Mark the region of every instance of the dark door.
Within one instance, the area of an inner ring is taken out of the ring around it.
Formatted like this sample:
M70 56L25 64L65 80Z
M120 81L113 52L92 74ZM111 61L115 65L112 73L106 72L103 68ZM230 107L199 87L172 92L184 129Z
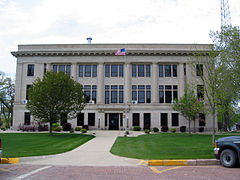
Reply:
M151 125L151 114L149 113L144 113L144 130L147 129L149 129L150 131Z
M118 130L119 128L119 114L117 113L110 113L109 116L109 130Z

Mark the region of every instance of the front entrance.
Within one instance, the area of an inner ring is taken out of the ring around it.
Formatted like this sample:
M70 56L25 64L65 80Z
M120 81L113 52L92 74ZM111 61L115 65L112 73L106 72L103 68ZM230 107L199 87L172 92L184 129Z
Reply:
M109 130L119 130L119 114L117 113L109 113Z
M144 113L144 130L147 129L149 129L150 131L151 125L151 114L149 113Z

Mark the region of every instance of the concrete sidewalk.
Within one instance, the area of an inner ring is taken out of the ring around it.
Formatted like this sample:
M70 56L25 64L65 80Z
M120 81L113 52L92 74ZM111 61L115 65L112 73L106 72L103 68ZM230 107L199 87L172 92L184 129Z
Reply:
M110 153L110 150L116 139L118 135L123 136L125 131L91 131L91 133L95 133L95 138L82 145L75 149L69 152L64 153L55 155L44 156L38 157L26 157L20 158L20 164L34 164L55 165L62 165L85 166L137 166L140 161L139 159L135 159L127 158L116 156Z

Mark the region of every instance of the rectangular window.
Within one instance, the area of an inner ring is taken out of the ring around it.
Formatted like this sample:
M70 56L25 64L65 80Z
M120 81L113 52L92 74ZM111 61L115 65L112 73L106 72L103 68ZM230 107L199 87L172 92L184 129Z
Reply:
M47 64L44 64L44 74L46 74L47 70Z
M65 73L65 65L59 65L59 71L61 71Z
M85 72L84 76L87 77L91 77L91 65L85 65Z
M165 77L171 77L171 65L165 65Z
M136 77L137 72L137 68L136 64L132 64L132 77Z
M31 87L31 85L27 85L26 88L26 100L28 100L28 92Z
M66 75L67 73L70 77L71 73L71 65L66 65Z
M79 65L79 77L83 77L83 71L84 73L83 69L83 65Z
M168 114L166 113L161 113L161 126L168 126Z
M173 77L177 77L177 65L172 65L173 69Z
M65 113L61 113L60 116L60 125L63 126L66 122L67 124L67 114Z
M118 65L111 65L111 77L117 77L118 75Z
M79 113L77 116L77 126L83 126L84 124L84 113Z
M105 77L110 77L110 66L111 65L107 64L105 66Z
M145 89L144 85L138 85L138 103L145 103Z
M120 125L122 128L123 124L123 113L120 113Z
M159 64L159 77L163 77L163 64Z
M132 100L137 100L137 86L136 85L132 85Z
M105 85L105 104L109 104L109 98L110 100L109 93L109 85Z
M97 77L97 65L93 65L92 68L93 68L92 73L92 77Z
M177 113L172 113L172 126L179 126L179 114Z
M96 97L97 99L96 95L97 96L96 90L97 92L97 86L96 85L92 85L92 102L93 100L96 104Z
M132 119L133 117L132 126L140 126L140 114L138 113L133 113Z
M172 101L172 86L168 85L166 85L165 88L165 103L171 103Z
M27 75L28 76L34 76L34 64L28 64Z
M123 103L124 101L124 94L123 85L119 85L119 103Z
M206 125L205 114L201 113L199 115L199 126L205 126Z
M105 113L105 127L109 126L108 125L108 113Z
M91 126L95 126L95 113L88 113L88 125Z
M177 100L178 98L178 86L177 85L173 85L173 100Z
M25 112L24 117L24 125L30 125L31 117L30 118L30 113L29 112Z
M123 77L124 69L123 70L123 65L119 65L119 77Z
M159 101L160 103L164 103L164 87L165 86L161 85L159 87Z
M90 103L89 102L91 99L91 85L84 85L84 92L86 99L86 103Z
M197 85L197 95L198 99L204 99L204 86L202 85Z
M144 77L144 65L139 64L138 67L138 77Z
M151 86L150 85L146 85L146 103L151 103Z
M196 75L199 76L203 76L203 64L197 64L196 67Z
M150 77L151 75L151 68L150 64L147 64L146 67L146 77Z
M112 85L111 88L111 103L117 103L118 96L117 91L117 85Z
M56 73L58 72L58 67L57 69L58 66L57 65L53 65L53 72Z

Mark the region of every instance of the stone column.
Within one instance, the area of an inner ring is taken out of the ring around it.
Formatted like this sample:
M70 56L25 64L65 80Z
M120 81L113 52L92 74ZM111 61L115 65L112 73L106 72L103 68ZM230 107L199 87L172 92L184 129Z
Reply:
M124 71L124 102L127 106L127 104L131 104L131 67L130 63L126 62L124 66L125 66Z
M180 63L178 67L178 73L179 71L178 76L179 81L178 92L179 98L184 95L185 87L186 86L185 81L184 68L184 64L182 63Z
M153 104L157 104L159 102L159 98L158 95L159 97L158 88L158 64L155 62L154 61L152 68L153 66L152 70L153 68L152 73L152 88L151 86L152 94L152 98L151 96L152 102Z
M104 85L104 65L103 63L99 63L98 65L97 72L98 73L97 76L97 104L104 104L104 96L105 98L104 93L105 90Z
M47 65L47 71L51 71L51 64L49 63L45 64Z
M23 71L23 63L19 63L18 61L17 66L16 76L15 89L15 104L21 104L21 99L22 101L21 95L22 87ZM27 75L27 71L25 74Z
M73 80L77 81L77 63L72 63L72 69L71 67L72 70L71 75L73 79Z

